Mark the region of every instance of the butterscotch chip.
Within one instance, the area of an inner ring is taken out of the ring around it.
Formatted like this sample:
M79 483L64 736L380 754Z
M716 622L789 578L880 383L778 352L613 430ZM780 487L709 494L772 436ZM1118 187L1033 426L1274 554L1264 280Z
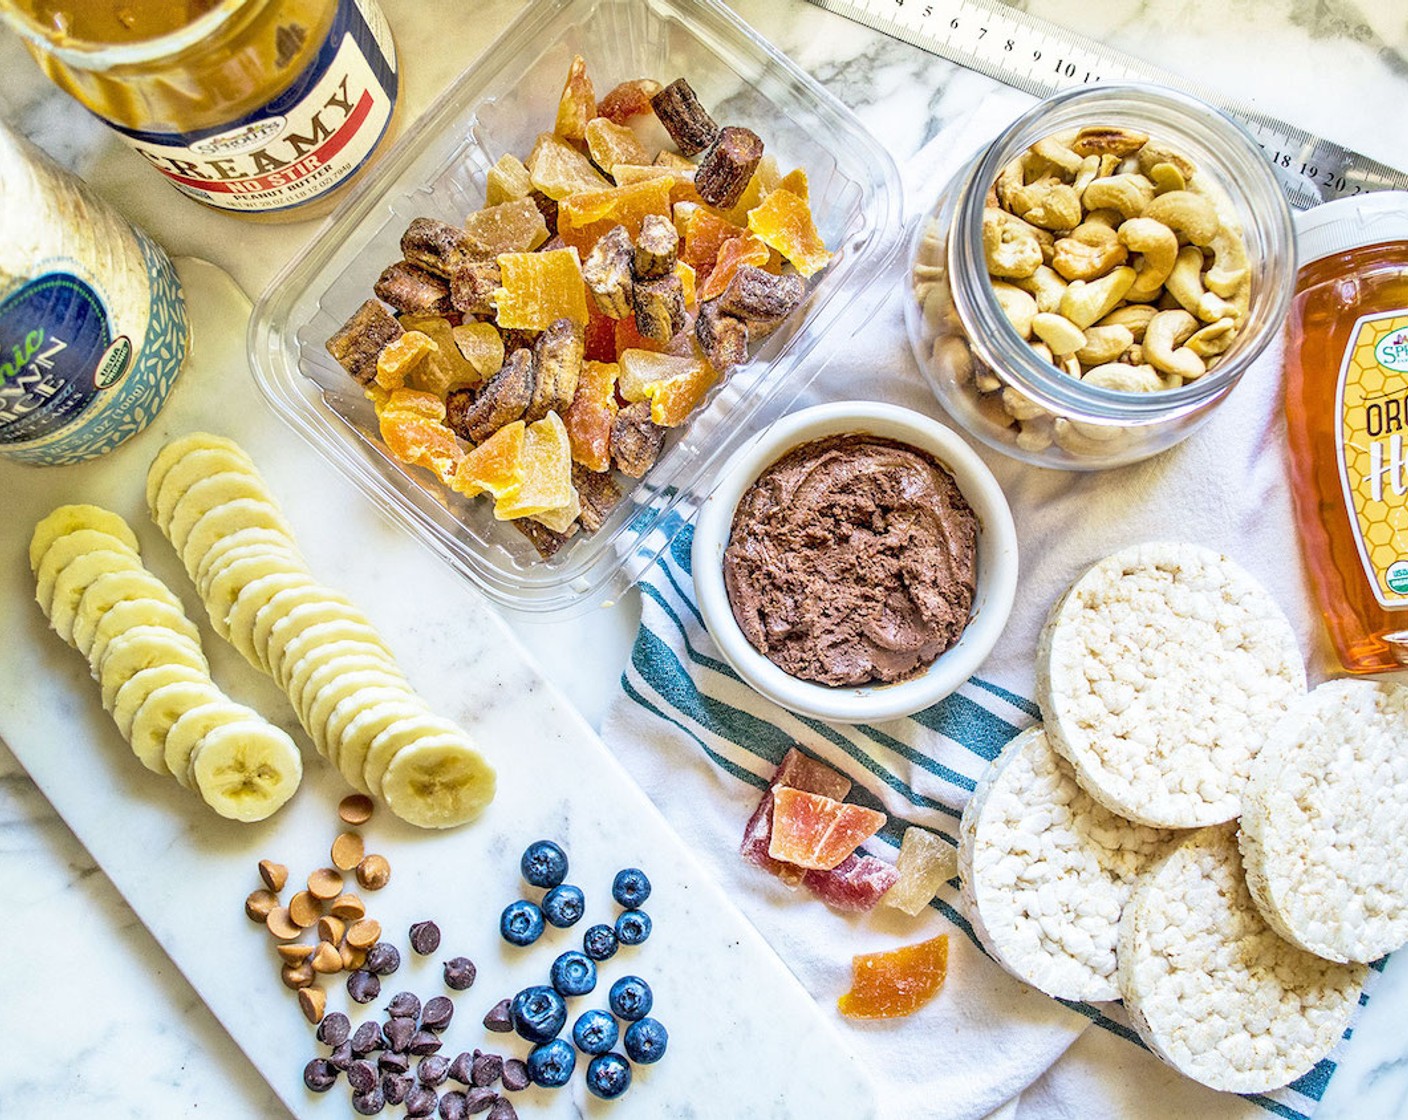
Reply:
M276 906L267 916L265 923L270 933L279 940L284 941L292 940L300 935L301 927L293 921L290 909L282 906Z
M258 865L259 874L269 890L275 893L281 891L287 880L288 870L286 866L270 860L261 860Z
M354 948L361 949L367 949L379 939L381 930L380 924L376 920L364 918L353 923L347 931L346 936L346 942Z
M271 890L257 889L246 898L245 911L250 920L257 922L262 922L266 921L271 911L278 907L278 898Z
M319 919L317 926L317 933L320 941L329 942L335 946L341 943L346 931L346 925L341 919L333 915L327 915Z
M308 878L308 892L315 898L326 902L336 897L341 893L343 885L343 876L333 868L321 868L311 873Z
M330 903L329 908L330 913L345 921L355 921L365 916L365 905L356 894L345 893L340 895Z
M293 923L301 929L313 927L321 915L321 905L319 900L307 891L301 891L294 895L290 901L287 912Z
M354 947L344 941L340 949L342 967L349 972L362 968L366 962L368 955L368 951L363 949Z
M364 844L361 836L354 832L344 832L334 840L331 850L331 858L335 867L343 871L353 871L362 860L364 855Z
M314 952L314 947L310 945L301 943L283 944L276 947L276 951L284 963L290 965L299 965L308 959Z
M378 890L384 887L390 879L390 866L385 857L378 854L372 854L364 857L356 866L356 877L359 885L368 890Z
M324 1014L326 1003L326 993L320 988L310 986L301 988L298 992L298 1000L300 1008L307 1020L312 1024L320 1022Z
M312 971L323 974L339 972L342 968L342 956L337 946L327 941L321 941L316 948L310 961Z
M281 979L285 986L295 990L302 989L313 983L314 977L314 970L310 961L306 961L295 965L291 964L283 966L281 970Z
M374 809L374 803L370 797L364 794L356 793L343 798L339 805L338 811L340 817L345 823L356 826L363 824L372 817Z

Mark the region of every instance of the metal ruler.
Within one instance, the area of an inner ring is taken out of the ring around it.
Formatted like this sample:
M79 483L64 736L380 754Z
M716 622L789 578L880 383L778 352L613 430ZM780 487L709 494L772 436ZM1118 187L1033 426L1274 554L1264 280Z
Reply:
M1408 190L1408 175L1284 122L1230 102L1205 87L1133 57L1111 49L1054 24L990 0L811 0L809 2L992 78L1042 98L1073 87L1124 81L1150 82L1180 89L1215 105L1240 122L1260 144L1294 208L1306 209L1331 199L1386 189Z

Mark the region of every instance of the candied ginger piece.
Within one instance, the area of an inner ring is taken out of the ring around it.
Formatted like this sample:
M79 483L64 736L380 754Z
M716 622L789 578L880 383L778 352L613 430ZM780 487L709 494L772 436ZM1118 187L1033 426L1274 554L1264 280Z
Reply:
M575 492L571 480L571 456L570 443L565 426L556 412L550 412L542 419L526 427L523 457L523 479L517 490L496 501L494 514L497 519L506 520L537 515L560 509L571 504Z
M771 783L772 788L784 786L824 796L842 802L852 789L852 781L829 765L808 755L795 746L789 749L774 774Z
M958 873L956 849L933 833L912 825L904 834L896 864L897 880L881 900L886 906L893 907L913 916L918 916L927 907L943 884Z
M494 206L505 202L528 197L534 188L527 167L512 153L503 155L489 171L486 178L486 206Z
M503 339L499 331L491 322L471 322L452 327L452 337L460 354L473 368L481 380L491 377L502 368L505 356Z
M703 203L693 183L693 167L685 170L659 165L639 165L619 163L612 168L612 177L619 187L654 179L669 177L672 181L670 192L671 204L686 202L697 206Z
M769 853L772 857L808 869L829 870L837 866L863 842L875 834L887 820L884 814L861 806L841 802L825 796L787 787L774 789L774 818Z
M609 470L611 465L610 446L611 429L618 411L615 390L619 369L618 364L587 360L583 363L572 403L562 415L568 434L573 459L591 471L602 472Z
M597 107L592 83L586 72L586 62L580 55L574 57L558 106L554 131L558 135L570 140L584 140L587 123L596 115Z
M501 428L487 440L464 455L457 467L451 486L455 490L469 498L487 492L499 499L514 493L522 483L524 475L525 423L520 419Z
M660 83L647 78L623 81L607 93L597 104L598 115L618 125L623 124L631 118L652 112L651 98L662 89Z
M404 464L430 469L447 486L451 483L463 452L452 431L444 425L445 409L443 402L433 395L406 389L397 389L391 393L379 416L379 428L383 441L393 456Z
M949 938L944 934L924 942L884 952L854 956L852 965L853 975L851 989L838 999L838 1010L848 1018L875 1019L903 1017L913 1013L929 1002L940 990L946 978Z
M423 361L408 371L407 384L412 388L433 394L442 399L455 389L479 383L482 379L476 370L462 355L455 341L452 328L448 320L440 317L402 316L401 321L405 330L423 333L436 344Z
M622 395L630 402L649 400L651 404L651 421L662 427L673 427L683 423L717 378L717 373L707 362L698 357L675 356L630 348L621 354L619 384Z
M828 871L807 870L803 881L805 886L833 909L850 912L871 911L899 879L899 874L894 867L872 856L852 853L833 869Z
M653 214L669 218L671 213L670 190L674 180L670 176L576 195L562 202L559 208L558 234L567 245L576 247L583 254L588 253L598 240L620 224L633 240L639 235L645 216Z
M561 138L548 132L540 135L526 163L533 187L557 203L577 193L596 191L609 187L609 183L597 170L588 158Z
M501 329L544 330L560 317L584 325L588 322L587 297L578 254L575 247L531 253L505 253L498 257L503 286L496 291L497 323Z
M585 136L591 158L601 168L611 174L617 164L628 164L639 165L648 163L650 156L632 129L615 123L603 117L597 117L586 123Z
M676 211L676 220L682 234L683 242L679 253L680 259L694 268L699 275L707 277L715 267L720 250L729 241L746 235L747 231L702 207L678 207Z
M436 342L423 332L415 330L406 331L403 326L403 333L383 348L376 359L376 372L373 380L378 387L389 392L403 387L408 375L424 362L427 356L438 348Z
M769 247L752 234L746 232L723 243L718 252L715 264L700 292L700 298L706 301L716 298L724 293L740 268L746 265L760 267L766 264L769 258Z
M469 215L465 222L466 239L476 254L482 258L491 258L507 252L530 252L548 240L547 226L537 205L527 197L484 208Z
M748 212L748 227L759 239L779 252L788 260L802 277L809 277L825 267L832 255L826 248L816 227L807 201L788 190L780 188L768 194L761 204Z

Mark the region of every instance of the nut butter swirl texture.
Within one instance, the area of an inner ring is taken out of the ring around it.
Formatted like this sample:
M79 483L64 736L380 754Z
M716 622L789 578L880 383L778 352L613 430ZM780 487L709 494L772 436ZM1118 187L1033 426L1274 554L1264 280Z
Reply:
M950 474L929 455L906 444L860 434L831 437L798 447L767 469L744 495L735 513L724 561L725 583L733 613L750 644L790 675L835 686L898 681L917 675L958 639L968 622L975 589L976 518Z

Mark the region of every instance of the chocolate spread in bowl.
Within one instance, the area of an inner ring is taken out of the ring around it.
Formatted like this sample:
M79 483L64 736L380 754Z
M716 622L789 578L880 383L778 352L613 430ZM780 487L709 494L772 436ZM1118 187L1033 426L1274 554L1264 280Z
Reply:
M790 675L834 686L900 681L918 675L957 640L968 623L974 594L977 519L951 475L929 454L910 445L864 434L832 436L797 447L768 468L744 494L736 510L722 568L732 613L750 644Z

